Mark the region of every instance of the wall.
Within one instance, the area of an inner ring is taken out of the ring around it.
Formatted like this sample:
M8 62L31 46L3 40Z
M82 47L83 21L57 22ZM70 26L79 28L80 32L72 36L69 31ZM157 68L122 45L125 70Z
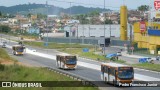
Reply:
M137 42L138 44L138 48L147 48L151 51L149 52L154 51L155 53L153 54L157 54L158 51L156 50L159 48L160 44L159 39L160 41L160 33L159 35L160 31L160 24L156 23L151 23L145 22L147 27L147 29L146 31L147 32L141 33L140 28L140 24L141 23L137 22L135 23L134 24L134 42ZM149 27L148 27L148 23L149 25ZM149 30L148 28L149 28L150 28Z
M72 33L69 34L73 37L77 37L78 36L79 37L86 36L84 37L89 37L93 36L98 37L104 36L104 25L78 25L78 31L76 26L72 27L66 27L63 29L66 31L71 32L75 30L75 36L72 35ZM108 37L112 36L116 37L120 37L120 25L105 25L105 36ZM130 36L130 32L128 29L128 38ZM71 28L71 30L69 29ZM111 32L111 36L110 34Z

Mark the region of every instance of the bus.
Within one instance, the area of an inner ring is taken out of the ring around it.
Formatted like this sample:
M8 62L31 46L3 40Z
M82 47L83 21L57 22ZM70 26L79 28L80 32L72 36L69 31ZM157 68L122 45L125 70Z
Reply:
M25 47L21 45L13 45L12 47L13 53L12 51L13 55L23 55L24 53L24 51Z
M133 83L134 77L134 71L133 67L132 67L125 65L118 64L114 63L102 63L101 66L101 78L104 82L112 84L115 86L119 85L119 86L123 84L129 84L129 85Z
M58 68L65 69L76 69L77 67L77 57L75 55L65 54L58 54L60 55L56 55L56 65Z

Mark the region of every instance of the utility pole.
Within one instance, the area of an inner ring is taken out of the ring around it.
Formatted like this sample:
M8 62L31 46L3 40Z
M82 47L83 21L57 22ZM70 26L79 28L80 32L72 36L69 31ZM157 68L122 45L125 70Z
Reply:
M47 34L47 38L46 42L47 50L48 48L48 30L49 32L48 25L48 2L46 1L47 13L46 26ZM47 51L48 54L48 50Z
M105 28L106 30L105 23L106 17L105 12L104 12L104 51L103 52L105 56ZM105 0L104 1L104 11L105 11Z
M1 44L2 42L2 27L0 25L1 35Z
M110 33L110 40L112 35L111 34L112 33L111 30L111 24L109 24L109 29Z
M71 32L72 22L69 24L71 24L70 27L70 32L69 37L70 49L71 47ZM70 13L69 11L70 20L71 22L71 2L69 2L70 6Z

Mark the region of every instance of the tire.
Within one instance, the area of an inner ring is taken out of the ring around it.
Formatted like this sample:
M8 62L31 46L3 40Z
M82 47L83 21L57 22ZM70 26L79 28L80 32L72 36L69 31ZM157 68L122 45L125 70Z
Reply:
M117 84L115 80L114 81L113 79L113 84L116 88Z
M107 78L105 76L105 83L108 84Z

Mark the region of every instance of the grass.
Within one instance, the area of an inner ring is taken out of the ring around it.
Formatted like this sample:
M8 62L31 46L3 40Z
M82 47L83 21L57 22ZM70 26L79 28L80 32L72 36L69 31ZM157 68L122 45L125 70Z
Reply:
M9 56L7 53L4 49L0 48L0 63L6 61L16 61L16 60Z
M23 43L27 45L36 46L37 47L44 48L53 49L57 49L70 48L92 48L93 46L86 45L74 44L69 44L55 43L48 43L48 47L44 46L44 42L32 42L24 41Z
M4 66L4 69L2 70L0 70L0 80L3 81L75 81L71 79L70 78L60 74L58 74L52 71L50 71L45 68L28 67L16 65L13 65L9 66ZM65 89L72 90L99 90L95 87L49 87L51 88L47 87L42 87L44 88L23 88L23 89L24 89L31 90L67 90ZM22 90L22 89L22 88L7 88L3 88L3 90L7 90L10 89L15 90L19 89L17 90ZM0 89L2 89L1 87Z
M21 37L28 39L38 39L38 36L36 35L29 34L25 33L27 34L22 34L21 33ZM10 35L19 37L20 35L19 35L16 33L11 32L6 34ZM3 33L5 34L7 33Z
M92 48L88 51L90 52L83 52L81 48L76 49L78 48L74 49L64 49L60 50L60 51L72 54L78 55L82 57L89 58L89 59L98 60L99 59L101 61L111 61L105 57L101 55L96 54L94 53L94 49ZM120 63L124 63L127 61L121 60L116 60L111 62Z
M32 67L21 66L15 63L15 64L10 65L0 64L0 81L76 81L72 79L63 75L56 73L52 71L50 71L46 68ZM93 87L89 86L91 87L51 87L35 88L0 88L0 90L23 90L21 89L26 90L68 90L66 89L71 90L98 90L98 88L97 87ZM14 59L9 56L5 50L0 48L0 54L1 60L9 61L13 61Z
M139 64L132 64L133 67L145 69L150 70L156 71L160 72L160 64L156 64L146 63L143 63Z
M74 44L69 44L55 43L50 43L49 42L48 47L46 47L44 46L44 42L32 42L24 41L24 44L33 46L43 48L53 49L57 49L62 52L73 54L83 57L95 60L99 60L98 59L102 61L108 61L110 60L104 57L105 56L99 55L94 53L94 46L90 45L86 45ZM121 60L117 60L112 62L121 63L125 63L125 61ZM83 52L82 49L85 48L89 48L89 52Z

